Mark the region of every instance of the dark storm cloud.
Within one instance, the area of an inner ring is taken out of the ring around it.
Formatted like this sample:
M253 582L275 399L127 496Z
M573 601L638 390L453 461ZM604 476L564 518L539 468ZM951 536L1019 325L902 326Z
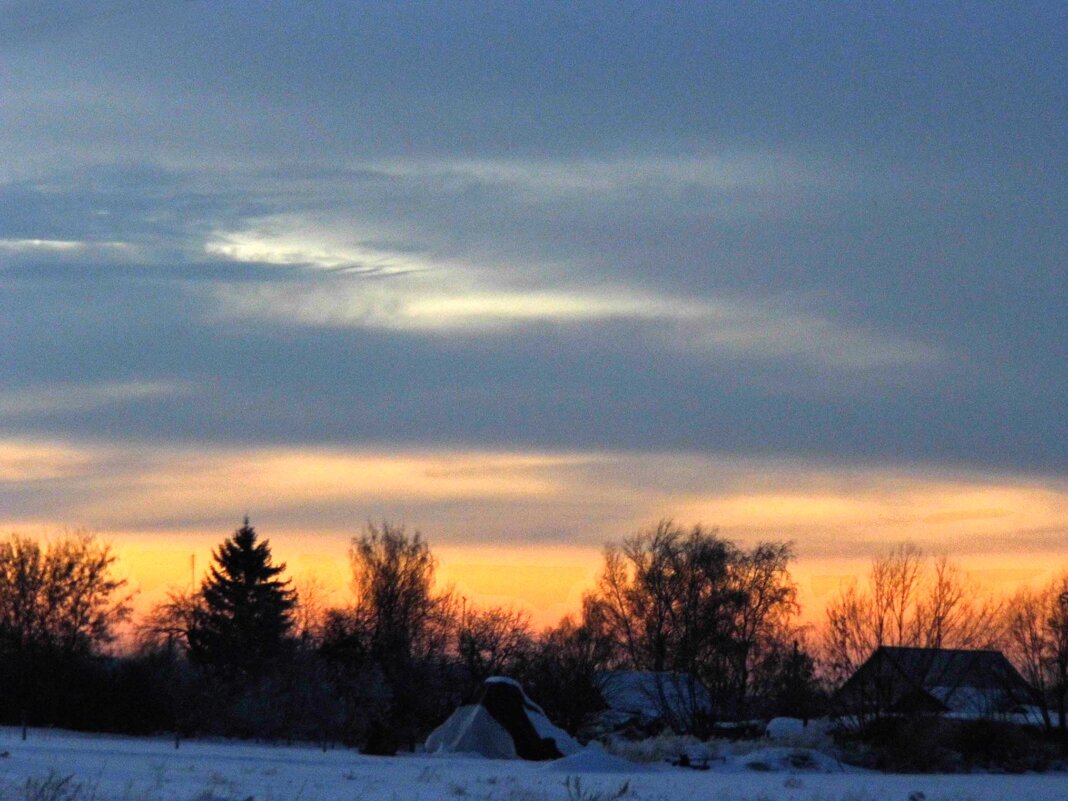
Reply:
M1068 446L1062 407L1068 392L1065 263L1067 220L1064 7L814 8L638 4L547 5L167 2L101 4L4 2L0 200L1 427L6 435L262 443L432 444L465 447L628 449L810 455L850 461L970 465L1063 473ZM474 297L499 316L525 292L551 310L436 327L404 311L421 298L442 306ZM51 389L84 395L80 403L28 403ZM570 318L568 309L606 299L607 312Z

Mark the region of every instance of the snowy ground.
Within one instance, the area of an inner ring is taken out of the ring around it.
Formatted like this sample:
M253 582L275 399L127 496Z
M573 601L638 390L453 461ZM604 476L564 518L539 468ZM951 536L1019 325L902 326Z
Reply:
M335 801L428 801L442 799L482 801L608 801L627 788L621 798L636 801L670 801L696 799L703 801L911 801L1005 801L1068 801L1068 776L1061 774L1026 776L892 776L859 772L819 773L814 770L839 770L833 762L814 760L808 770L788 770L787 749L769 749L715 766L708 772L629 763L597 750L585 751L557 762L538 764L448 756L364 757L343 749L322 752L314 748L185 741L177 752L169 740L80 734L33 729L27 742L22 742L16 729L0 729L0 801Z

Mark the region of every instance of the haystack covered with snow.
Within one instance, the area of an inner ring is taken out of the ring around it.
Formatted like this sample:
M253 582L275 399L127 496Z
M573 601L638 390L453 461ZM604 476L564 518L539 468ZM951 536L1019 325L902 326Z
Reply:
M446 722L432 732L426 740L426 751L433 753L464 753L477 754L488 758L540 760L555 759L578 752L582 747L564 731L551 723L541 708L527 697L518 682L504 677L491 677L484 683L477 704L460 706Z

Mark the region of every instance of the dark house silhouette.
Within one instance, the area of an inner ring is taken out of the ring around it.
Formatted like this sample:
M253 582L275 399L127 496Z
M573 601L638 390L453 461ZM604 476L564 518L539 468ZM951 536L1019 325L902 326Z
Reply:
M862 720L887 715L946 714L958 717L983 717L1004 716L1035 702L1035 692L1000 651L986 650L934 649L880 646L834 695L834 704L839 713Z

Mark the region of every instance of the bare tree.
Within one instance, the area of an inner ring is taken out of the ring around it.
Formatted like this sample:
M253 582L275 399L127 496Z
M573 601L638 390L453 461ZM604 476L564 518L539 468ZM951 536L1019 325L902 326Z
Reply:
M795 590L787 569L793 550L785 543L763 543L747 552L699 525L687 531L666 520L654 528L606 548L602 573L593 592L586 597L586 625L605 636L614 646L614 665L673 677L672 694L681 679L705 682L726 714L739 715L744 710L752 669L770 636L796 611Z
M332 593L327 585L318 576L312 575L295 581L297 604L294 610L294 630L300 642L314 645L322 642Z
M166 600L154 605L138 624L137 629L138 640L143 648L157 649L180 650L183 655L188 652L188 638L203 597L198 593L180 589L168 591Z
M483 610L476 609L465 614L459 625L457 650L461 663L466 669L471 687L477 687L488 677L496 675L513 675L521 671L532 655L534 640L528 612L502 607L493 607Z
M435 592L434 581L437 562L419 531L409 535L403 527L383 522L381 527L369 522L365 535L353 540L350 551L353 579L352 585L356 599L355 612L368 634L370 651L377 657L406 660L426 645L427 638L434 638L444 605L444 598Z
M935 648L991 648L999 642L1001 607L975 582L944 556L932 559L913 544L902 544L873 561L866 586L845 588L827 604L823 648L825 666L835 681L847 679L880 646Z
M1053 664L1055 701L1058 712L1058 720L1061 731L1068 731L1068 575L1063 575L1053 583L1051 595L1055 595L1056 601L1050 605L1047 625L1054 643Z
M604 565L595 590L589 597L596 607L603 626L616 645L621 663L632 668L657 672L693 669L700 652L725 636L729 624L726 607L733 599L728 579L728 563L733 557L733 546L698 525L688 532L668 521L661 521L655 528L624 540L621 546L610 544L605 548Z
M947 556L941 555L935 561L929 572L927 593L919 602L916 616L920 640L927 648L996 646L1001 635L999 624L1001 604L958 567L950 562Z
M350 548L355 604L350 610L337 610L328 617L325 652L346 656L348 678L357 685L381 687L383 697L377 705L382 713L368 724L365 748L378 753L393 752L401 741L412 747L428 722L442 711L444 693L435 690L435 683L444 684L444 667L455 629L454 599L451 591L439 591L435 586L436 561L420 532L408 533L403 527L384 522L380 525L369 523L364 534L354 539Z
M728 696L735 699L735 713L743 717L753 671L761 660L795 639L790 621L800 611L796 601L796 587L789 573L789 563L793 557L793 547L787 543L761 543L750 551L737 553L730 567L730 579L741 602L735 608L728 635L731 646L726 652L730 661L729 669L724 672L730 682Z
M116 557L108 544L99 542L91 533L76 532L44 544L15 534L0 543L0 654L14 669L24 719L37 706L54 674L83 658L98 654L115 639L117 627L129 618L131 595L123 593L126 582L113 576Z
M43 546L37 541L15 535L0 543L0 632L7 643L42 647L65 654L88 653L113 641L116 627L129 618L131 595L119 595L127 582L115 578L112 573L116 559L109 545L97 541L92 534L76 533Z
M565 617L556 626L545 631L538 637L533 658L524 675L524 683L552 720L573 733L587 723L592 715L604 708L597 674L610 664L612 644L590 621L595 615L587 612L583 623L579 624L570 616Z
M21 645L31 644L66 654L88 653L113 641L117 627L129 618L131 594L120 594L127 582L114 577L113 570L117 558L109 545L100 542L90 533L76 532L42 546L39 541L15 535L0 543L0 630L5 641Z
M1053 726L1049 711L1050 703L1057 712L1057 725L1063 731L1068 730L1068 572L1064 572L1041 590L1023 589L1012 598L1006 609L1007 644L1010 656L1024 677L1036 689L1041 700L1040 712L1047 727Z
M897 547L885 558L876 560L873 564L871 574L871 590L874 615L874 633L880 644L913 645L918 643L919 620L915 612L918 603L923 565L923 554L916 546L906 543Z

